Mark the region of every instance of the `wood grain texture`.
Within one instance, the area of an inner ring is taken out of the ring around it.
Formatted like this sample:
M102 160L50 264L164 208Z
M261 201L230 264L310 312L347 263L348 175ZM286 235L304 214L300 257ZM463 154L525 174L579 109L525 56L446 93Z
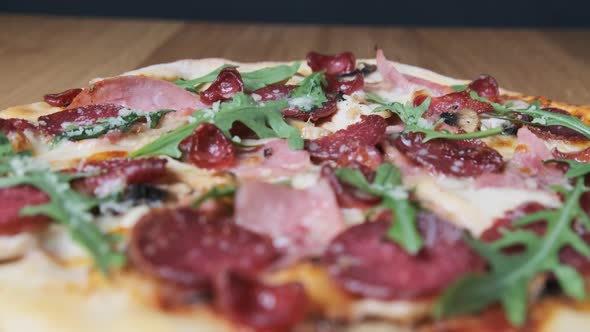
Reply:
M102 19L4 15L0 17L0 108L39 100L43 94L83 85L94 77L113 75L142 66L185 58L222 57L241 61L284 60L301 59L309 49L330 54L350 49L360 58L373 57L376 44L384 49L387 56L394 60L428 68L446 75L461 78L472 78L481 73L488 73L497 78L503 87L533 95L544 95L551 98L576 104L590 104L590 42L590 30L488 29L424 28L350 26L258 24L229 24L173 21Z

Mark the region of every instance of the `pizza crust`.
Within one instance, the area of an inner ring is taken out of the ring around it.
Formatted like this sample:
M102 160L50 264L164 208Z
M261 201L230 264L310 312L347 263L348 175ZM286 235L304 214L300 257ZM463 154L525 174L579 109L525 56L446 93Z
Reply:
M163 311L152 301L148 300L154 293L150 283L133 276L118 277L109 283L102 282L89 288L93 281L85 269L65 269L56 265L43 253L35 252L16 262L0 266L0 332L24 331L31 332L54 332L104 331L106 327L111 332L143 331L147 332L190 331L238 331L235 326L220 318L206 308L199 307L191 311L180 314ZM218 58L195 60L182 60L170 63L153 65L124 73L123 75L142 75L169 80L181 78L189 79L204 75L225 63L238 64L242 70L250 71L287 62L240 63ZM554 331L583 332L590 323L590 305L570 306L558 302L546 308L546 318L531 331L545 332ZM32 104L17 106L0 111L0 118L23 118L34 122L39 116L59 111L59 107L52 107L42 101ZM394 63L400 72L446 85L464 84L469 81L449 77L421 68L405 64ZM345 330L351 332L410 331L414 329L388 322L350 324ZM545 105L564 109L590 123L590 107L573 105L543 99ZM195 187L206 187L223 180L208 181L201 176L199 180L192 179ZM536 98L519 95L510 91L501 91L506 94L529 101ZM310 68L303 62L299 73L310 74ZM23 276L31 277L34 282L23 282ZM375 63L375 59L365 59L360 62ZM315 284L311 276L305 283ZM182 175L185 170L179 169L178 174ZM368 306L374 308L374 303Z

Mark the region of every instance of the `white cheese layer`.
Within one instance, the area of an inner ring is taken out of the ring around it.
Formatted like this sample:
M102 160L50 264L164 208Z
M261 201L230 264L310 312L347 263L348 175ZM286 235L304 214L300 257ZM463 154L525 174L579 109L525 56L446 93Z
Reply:
M492 226L495 220L504 216L506 212L510 211L527 202L537 202L548 207L557 207L561 205L559 198L555 193L539 190L529 190L503 187L499 188L494 187L476 188L473 179L455 179L444 177L417 176L406 180L411 187L415 187L415 192L418 199L424 206L458 226L467 230L476 237Z

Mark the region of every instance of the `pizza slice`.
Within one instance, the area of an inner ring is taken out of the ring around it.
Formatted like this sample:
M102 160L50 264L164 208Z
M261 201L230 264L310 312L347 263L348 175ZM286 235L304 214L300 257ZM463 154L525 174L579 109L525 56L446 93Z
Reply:
M331 56L308 52L306 61L238 63L222 59L184 60L135 70L116 77L95 79L86 87L45 95L42 102L7 108L0 115L0 331L279 331L585 331L590 319L587 297L590 266L590 193L586 186L590 165L590 107L576 106L503 90L492 76L483 75L471 81L452 79L423 69L389 61L379 49L375 59L358 60L349 52Z

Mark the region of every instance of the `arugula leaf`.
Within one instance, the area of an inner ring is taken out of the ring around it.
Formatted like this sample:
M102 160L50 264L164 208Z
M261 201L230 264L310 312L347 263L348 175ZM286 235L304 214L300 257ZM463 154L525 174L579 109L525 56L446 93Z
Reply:
M93 222L93 217L89 211L98 205L100 201L81 194L71 188L70 181L85 175L75 174L69 174L52 171L48 166L40 163L27 156L15 155L3 162L2 166L7 167L11 176L0 178L0 188L26 184L34 186L46 193L50 197L50 202L45 204L25 207L20 211L21 215L30 215L43 214L64 225L69 230L72 237L89 251L101 271L107 274L112 267L121 266L125 261L125 256L113 250L111 237L103 233Z
M231 67L235 68L238 66L228 64L224 64L211 72L205 75L191 80L179 79L173 83L183 88L188 91L195 92L198 86L205 83L213 82L217 77L222 70L226 68Z
M214 118L214 111L210 109L204 109L193 113L190 122L176 129L162 135L157 139L135 151L129 154L130 159L142 156L148 156L165 155L174 158L180 158L182 154L178 147L183 140L192 134L199 125L205 122L212 122Z
M578 299L584 299L586 295L583 285L583 280L579 273L570 267L560 263L559 252L564 246L570 246L585 257L590 257L590 248L573 229L572 224L576 219L582 221L586 227L590 226L590 221L580 205L579 200L581 195L589 190L584 184L584 178L579 176L572 190L562 188L556 189L566 197L561 209L545 210L526 216L514 222L518 227L544 221L548 222L545 235L540 236L531 231L521 229L512 231L504 231L502 239L489 244L468 238L468 243L489 261L491 269L487 274L472 274L464 277L456 282L444 292L435 305L434 312L437 317L477 312L482 310L492 303L501 302L510 321L516 325L522 325L526 319L528 285L538 273L553 272L562 288L568 296ZM506 254L501 249L515 245L525 247L524 252Z
M236 185L225 185L227 186L214 187L201 196L192 204L193 208L197 208L203 204L206 200L230 196L234 195L237 189Z
M469 133L464 133L458 134L450 132L446 130L435 130L434 127L439 124L439 122L432 124L422 117L426 111L427 111L431 100L429 96L423 103L415 107L409 102L402 104L398 102L377 107L372 112L379 112L387 110L397 114L406 126L404 132L415 132L424 133L423 143L435 139L440 138L457 140L464 139L472 139L481 138L498 135L503 133L506 128L498 127L483 131L477 131ZM369 97L373 98L374 96Z
M378 167L375 180L370 184L359 170L347 168L341 168L336 170L335 175L344 182L366 192L382 198L381 206L393 212L395 219L388 231L387 236L405 249L408 253L415 254L421 249L423 242L416 228L416 209L408 199L408 194L403 188L401 184L401 175L399 169L390 164L383 164Z
M2 130L0 130L0 158L12 155L13 153L12 145Z
M288 79L296 74L300 66L300 62L296 62L291 65L280 65L272 67L264 68L251 72L241 73L244 84L244 89L247 91L253 91L271 84L277 83ZM213 71L201 77L190 80L179 79L173 83L191 92L196 92L197 89L201 84L213 82L222 70L229 67L237 68L238 66L234 65L224 64Z
M83 126L70 125L60 134L55 137L54 144L64 139L75 141L99 137L117 128L123 132L129 131L134 124L144 120L148 123L150 128L156 128L159 122L164 115L175 110L162 110L153 112L135 111L125 109L119 110L119 116L111 118L99 119L95 124Z
M296 74L301 64L300 62L296 62L291 65L280 65L273 67L263 68L255 71L244 73L240 73L244 82L244 89L247 91L253 91L271 84L277 83L288 79Z
M378 95L372 92L366 92L365 95L365 100L379 104L383 105L387 105L388 104L387 101Z
M551 112L543 110L538 102L533 103L524 109L516 109L509 105L503 105L489 101L488 99L479 96L475 91L471 91L470 96L472 99L490 104L498 115L505 116L515 115L515 113L526 114L534 118L529 124L533 125L537 124L542 126L559 125L569 128L578 132L590 139L590 126L586 125L585 123L575 116Z
M431 101L431 97L427 97L420 105L414 107L411 102L407 102L405 105L398 102L396 102L378 107L373 110L373 112L380 112L388 110L398 115L403 122L405 123L407 131L419 131L422 129L430 129L433 125L428 124L426 119L423 118L424 113L427 111Z
M315 72L308 76L297 85L299 86L291 91L291 98L290 104L297 107L303 111L308 112L312 111L315 108L320 107L328 100L323 90L322 86L327 84L325 76L323 72Z
M137 157L149 155L166 155L178 159L181 155L178 145L196 129L202 122L209 122L214 124L223 131L226 136L231 138L230 130L236 121L241 122L252 130L261 138L277 137L287 139L291 149L303 149L303 141L297 129L289 125L282 116L281 111L289 106L286 99L261 103L257 103L252 97L240 92L235 95L231 101L219 104L219 110L207 109L197 111L193 115L193 121L173 131L167 133L154 141L131 153L129 157Z

